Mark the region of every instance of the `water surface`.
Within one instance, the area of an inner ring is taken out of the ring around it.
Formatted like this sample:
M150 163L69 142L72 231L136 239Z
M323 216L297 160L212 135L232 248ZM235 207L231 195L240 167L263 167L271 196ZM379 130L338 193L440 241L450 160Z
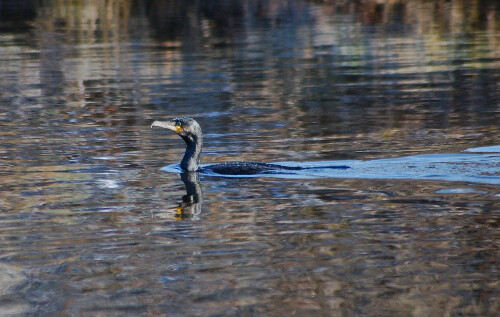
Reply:
M226 3L97 0L81 2L1 1L0 43L0 311L11 316L357 316L439 316L448 315L493 316L498 312L499 206L500 85L499 8L494 2L444 1L379 1L318 3L311 1L233 1ZM164 166L179 163L185 146L177 136L148 128L153 121L184 115L196 117L205 131L204 163L240 160L318 165L334 162L351 165L351 169L274 177L232 178L209 175L181 175L161 170Z
M234 177L238 178L251 177L270 177L303 179L318 178L352 178L375 179L412 179L462 181L495 184L500 185L500 151L497 153L491 152L499 146L467 149L463 152L475 152L488 151L495 154L438 154L418 155L405 157L373 160L366 161L352 160L321 161L315 162L272 162L278 166L300 168L296 170L282 170L278 169L250 175L234 175L220 174L213 172L202 172L202 174L224 177ZM172 164L164 167L160 170L175 173L184 173L179 164Z

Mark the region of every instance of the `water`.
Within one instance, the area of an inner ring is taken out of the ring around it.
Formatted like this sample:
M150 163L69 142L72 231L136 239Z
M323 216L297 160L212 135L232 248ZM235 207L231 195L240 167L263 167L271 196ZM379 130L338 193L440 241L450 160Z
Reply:
M0 315L13 316L259 316L448 315L495 316L498 311L498 268L500 104L499 9L495 3L454 1L420 1L354 4L274 1L203 4L196 2L134 2L109 0L68 3L1 1L0 44ZM238 178L178 173L174 168L183 155L184 142L173 134L150 129L151 121L186 115L197 118L205 132L203 164L241 160L320 166L333 163L352 166L347 170L307 170L300 173Z

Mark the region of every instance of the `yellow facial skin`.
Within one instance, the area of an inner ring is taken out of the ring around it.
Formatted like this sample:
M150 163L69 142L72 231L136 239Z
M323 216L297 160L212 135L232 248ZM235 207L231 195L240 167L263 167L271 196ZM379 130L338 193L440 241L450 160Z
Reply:
M178 122L174 122L174 127L173 131L176 133L178 133L183 130L180 122L176 121Z

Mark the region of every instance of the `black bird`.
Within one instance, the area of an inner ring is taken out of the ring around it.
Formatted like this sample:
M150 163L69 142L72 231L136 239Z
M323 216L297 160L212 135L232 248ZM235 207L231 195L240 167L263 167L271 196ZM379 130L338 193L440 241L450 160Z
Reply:
M186 144L186 150L184 156L181 161L180 166L184 171L192 172L196 171L201 172L211 172L219 174L232 175L249 175L274 172L309 169L312 167L292 167L275 164L242 161L228 162L200 167L200 158L202 150L203 140L203 134L200 126L196 120L188 117L179 117L168 121L154 121L150 127L159 127L168 129L174 132L182 138ZM345 169L349 166L329 166L319 168L332 168Z

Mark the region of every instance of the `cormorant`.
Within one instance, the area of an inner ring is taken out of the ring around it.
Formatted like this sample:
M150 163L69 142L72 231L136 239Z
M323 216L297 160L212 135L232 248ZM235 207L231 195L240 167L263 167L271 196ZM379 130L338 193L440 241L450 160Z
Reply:
M308 169L312 167L292 167L275 164L241 161L220 163L201 167L199 165L203 142L203 136L201 128L197 121L192 118L186 117L179 117L166 121L154 121L150 127L159 127L168 129L174 132L182 138L186 144L186 150L180 164L181 169L188 172L211 172L219 174L232 175L250 175L262 173ZM349 166L329 166L325 168L334 168L345 169Z

